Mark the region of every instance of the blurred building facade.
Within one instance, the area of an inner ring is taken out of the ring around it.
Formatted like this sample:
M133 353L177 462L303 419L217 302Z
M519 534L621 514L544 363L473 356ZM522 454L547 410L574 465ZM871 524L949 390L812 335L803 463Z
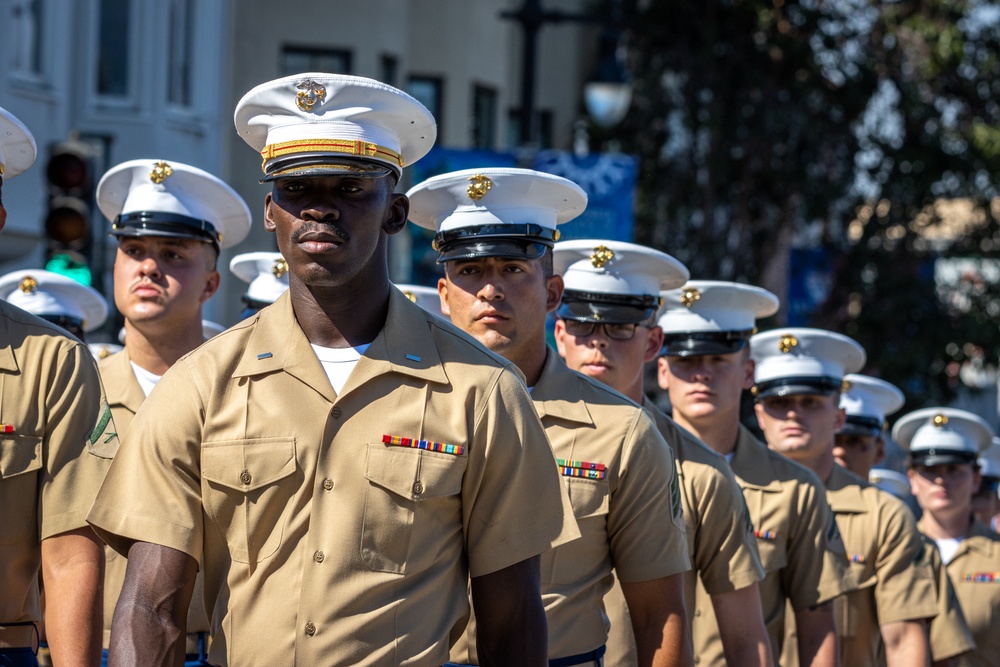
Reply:
M284 75L307 71L340 72L379 79L410 92L432 110L439 122L438 147L507 150L516 148L523 35L517 22L500 18L500 11L519 9L524 0L370 0L364 3L329 0L0 0L0 105L18 116L32 131L40 148L36 165L3 190L9 220L0 240L0 272L43 265L46 243L41 223L47 208L46 163L50 146L73 138L91 153L96 181L107 168L125 160L147 157L185 162L219 175L243 195L254 214L254 228L247 240L221 257L222 289L206 306L206 318L229 324L234 322L245 285L226 270L232 253L275 249L273 237L262 229L263 195L259 157L236 136L231 118L238 98L257 84ZM538 40L535 106L537 147L571 148L574 123L581 117L583 84L592 65L595 28L574 22L545 24ZM95 285L109 297L114 246L105 237L109 223L95 212L92 221L97 250L94 254ZM592 8L588 0L543 0L545 10L578 13Z

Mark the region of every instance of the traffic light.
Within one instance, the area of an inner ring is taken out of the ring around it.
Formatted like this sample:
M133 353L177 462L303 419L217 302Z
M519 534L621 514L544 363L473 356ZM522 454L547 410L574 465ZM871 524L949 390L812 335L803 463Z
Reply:
M79 141L71 140L50 145L49 156L45 171L48 188L48 203L43 226L47 241L46 254L46 269L71 277L89 286L93 282L89 265L92 259L92 221L94 206L94 163L90 147Z

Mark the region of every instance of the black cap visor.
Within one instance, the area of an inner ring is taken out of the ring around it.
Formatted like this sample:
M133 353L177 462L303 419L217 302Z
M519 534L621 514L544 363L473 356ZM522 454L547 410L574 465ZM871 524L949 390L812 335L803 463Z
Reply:
M258 182L265 183L285 178L300 178L330 176L373 178L383 178L394 172L398 178L402 172L384 163L355 157L333 156L326 154L316 154L314 155L297 155L274 161L268 165L266 175Z
M928 448L910 452L910 466L926 466L967 464L976 465L977 453L959 450L936 448Z
M210 222L183 215L153 211L140 211L121 215L116 218L112 225L111 236L135 237L150 236L192 239L217 245L221 242L222 237Z
M754 395L758 401L769 397L795 395L832 395L838 393L841 389L842 379L823 376L817 377L797 377L779 378L761 383L757 383L754 387Z
M708 355L729 354L737 352L745 348L753 330L748 331L708 332L665 333L663 353L668 356L686 357Z
M563 295L561 304L556 311L556 317L575 321L618 324L623 323L641 323L647 321L654 315L660 304L659 296L648 295L633 295L585 292L574 290L566 290Z
M847 415L844 427L836 433L839 435L876 436L881 435L883 423L876 418L872 417L853 415Z

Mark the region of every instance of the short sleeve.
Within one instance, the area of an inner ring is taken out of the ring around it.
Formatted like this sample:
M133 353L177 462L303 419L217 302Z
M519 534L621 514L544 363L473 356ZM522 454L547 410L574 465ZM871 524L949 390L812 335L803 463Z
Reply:
M691 570L685 524L683 519L680 484L676 474L673 453L645 411L637 409L624 446L617 488L612 490L609 507L608 525L613 563L620 580L627 583L653 580Z
M937 614L934 576L912 514L899 500L877 489L871 489L879 496L884 510L880 515L880 536L875 567L876 571L875 600L880 626L892 622L930 618Z
M852 589L854 585L850 577L846 553L834 515L820 486L801 482L798 486L797 516L791 523L792 533L788 549L788 563L782 573L784 588L787 592L793 609L800 611L832 599Z
M473 446L469 449L469 460L462 488L463 518L470 574L474 577L498 571L578 537L579 533L567 493L559 477L556 461L526 389L513 371L506 369L499 374L476 421Z
M200 560L203 547L200 466L200 447L204 421L203 390L188 367L186 358L171 366L137 413L114 459L88 518L98 535L117 552L126 555L132 543L138 541L170 547Z

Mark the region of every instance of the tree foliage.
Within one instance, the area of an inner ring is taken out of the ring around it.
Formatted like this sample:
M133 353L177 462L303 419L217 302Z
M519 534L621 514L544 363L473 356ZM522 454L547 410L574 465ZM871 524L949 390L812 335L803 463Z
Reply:
M899 384L913 404L947 399L955 384L955 366L976 357L994 361L1000 353L1000 285L989 278L1000 255L1000 128L1000 9L985 1L880 2L876 0L648 0L636 18L630 34L630 64L636 88L632 111L626 121L597 140L613 139L641 159L636 239L676 255L690 267L693 276L753 282L785 294L789 247L823 247L835 258L828 297L810 323L853 336L869 350L869 370ZM974 257L947 290L935 278L936 258Z

